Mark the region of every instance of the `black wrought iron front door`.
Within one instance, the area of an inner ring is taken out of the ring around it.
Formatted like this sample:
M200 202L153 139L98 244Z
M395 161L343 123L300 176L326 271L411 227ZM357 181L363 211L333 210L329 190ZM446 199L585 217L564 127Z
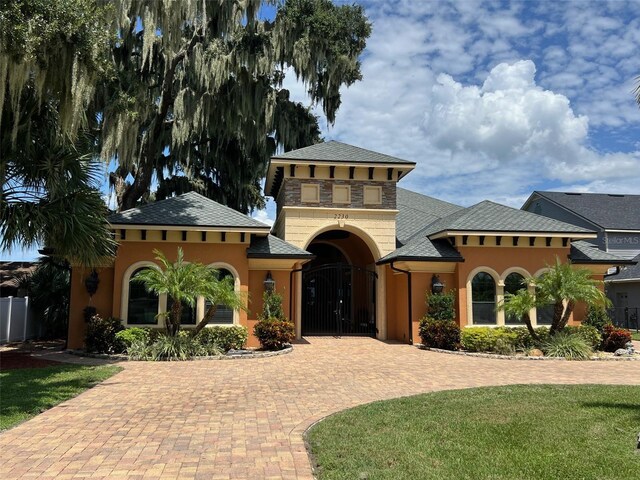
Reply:
M367 269L342 263L322 265L303 271L302 328L302 335L352 335L375 336L376 332L375 324L376 314L376 273Z

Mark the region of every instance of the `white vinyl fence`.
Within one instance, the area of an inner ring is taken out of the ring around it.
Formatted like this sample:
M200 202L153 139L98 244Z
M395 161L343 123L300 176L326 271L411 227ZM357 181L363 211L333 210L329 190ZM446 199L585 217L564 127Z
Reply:
M31 309L29 307L29 298L11 297L0 298L0 344L12 342L23 341L36 337L38 332L35 323L32 319Z

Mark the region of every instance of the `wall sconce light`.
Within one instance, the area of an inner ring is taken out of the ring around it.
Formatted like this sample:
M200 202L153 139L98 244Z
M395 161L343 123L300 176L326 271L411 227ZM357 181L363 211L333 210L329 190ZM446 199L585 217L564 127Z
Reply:
M97 291L99 283L99 277L97 272L94 268L90 275L86 277L85 282L84 281L86 290L91 298Z
M269 271L263 283L264 283L264 287L266 292L272 292L274 291L276 282L275 281L272 277L271 272Z
M431 290L433 294L438 294L442 293L444 288L444 284L440 281L439 276L435 274L433 274L431 284Z

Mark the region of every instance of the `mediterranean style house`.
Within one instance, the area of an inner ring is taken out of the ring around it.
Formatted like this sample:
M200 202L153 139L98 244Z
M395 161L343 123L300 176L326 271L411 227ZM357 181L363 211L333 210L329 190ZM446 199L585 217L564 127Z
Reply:
M590 240L595 248L612 253L625 259L632 259L636 264L614 269L605 278L606 292L614 307L613 317L617 324L633 328L640 328L638 321L640 310L640 265L636 262L640 262L640 195L618 194L602 194L571 192L554 192L534 191L521 209L584 227L597 232L597 238Z
M196 261L216 267L222 275L232 276L237 290L249 294L248 312L219 308L213 323L220 325L245 325L251 333L262 308L262 292L272 287L283 296L285 310L295 325L297 338L310 335L361 335L412 343L418 338L418 323L426 312L425 295L432 292L455 290L457 322L461 325L515 325L515 321L495 309L507 292L517 292L524 277L542 275L555 258L590 268L594 278L602 279L609 268L631 262L590 246L597 234L594 230L487 201L465 208L397 187L397 183L414 169L414 163L331 140L273 157L268 168L264 193L276 199L277 217L273 228L193 192L115 214L109 218L119 246L113 263L91 272L78 268L73 269L69 332L69 348L82 347L85 328L83 310L88 304L98 309L99 315L120 317L125 326L163 327L157 314L167 310L168 298L152 296L130 278L141 268L157 267L152 250L159 249L172 259L181 245L187 261ZM188 326L203 316L206 306L203 298L191 309L185 309L182 324ZM548 307L530 313L535 325L551 323ZM91 275L99 280L97 291L90 298L84 281ZM571 322L580 322L585 310L577 308ZM257 340L250 335L249 346L257 346Z

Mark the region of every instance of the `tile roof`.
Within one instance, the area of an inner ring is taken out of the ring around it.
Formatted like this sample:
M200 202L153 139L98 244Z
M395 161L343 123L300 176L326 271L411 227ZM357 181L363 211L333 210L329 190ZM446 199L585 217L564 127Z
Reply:
M636 230L640 230L640 195L631 195L560 192L534 191L525 205L529 203L537 195L562 206L604 229Z
M307 160L329 162L370 163L396 164L415 165L415 162L408 161L362 148L336 141L329 141L294 150L271 158L275 160L281 159L286 160Z
M592 232L584 228L518 209L488 201L484 201L470 207L459 210L431 224L421 232L428 236L445 231L481 231L504 232L521 232L583 234Z
M189 192L184 194L111 215L107 220L114 225L148 225L169 226L202 227L255 228L270 230L269 226L250 217L201 195L195 192Z
M443 217L462 209L463 207L443 201L421 194L400 188L397 188L397 208L399 212L396 218L396 236L399 243L404 245L414 236L428 225Z
M637 263L634 265L630 265L620 271L618 274L607 276L604 280L613 282L620 281L625 281L636 280L640 283L640 255L637 255L632 261Z
M247 250L247 258L308 258L310 259L314 257L311 253L301 249L279 238L269 234L268 236L261 236L253 235L250 246Z
M613 264L617 265L630 264L634 262L634 260L626 259L600 249L595 245L586 241L575 241L571 243L570 257L571 261L578 264L589 263Z
M393 261L412 261L449 261L460 262L465 261L460 254L448 241L442 239L432 240L426 237L415 237L403 246L383 257L376 263L380 264L389 263Z

